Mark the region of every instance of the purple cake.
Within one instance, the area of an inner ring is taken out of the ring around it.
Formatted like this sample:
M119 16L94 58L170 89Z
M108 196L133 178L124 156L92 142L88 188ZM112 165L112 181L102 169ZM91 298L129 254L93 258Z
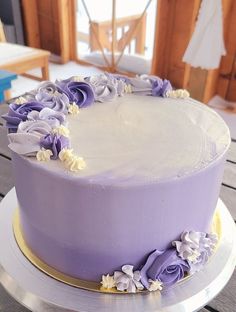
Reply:
M229 131L223 120L213 111L206 106L190 98L186 90L173 90L169 82L153 76L142 76L135 78L106 74L86 78L76 77L54 83L44 82L35 90L10 104L9 112L5 117L9 131L9 146L12 151L16 190L19 203L21 228L26 243L37 257L56 270L74 278L101 283L104 289L116 288L121 291L133 292L144 289L157 290L175 283L187 274L192 274L202 266L213 252L217 239L216 235L209 232L220 189L226 153L230 143Z

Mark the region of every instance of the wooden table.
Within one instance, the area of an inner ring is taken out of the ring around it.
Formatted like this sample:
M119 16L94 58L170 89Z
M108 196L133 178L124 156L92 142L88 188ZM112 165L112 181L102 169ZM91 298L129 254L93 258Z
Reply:
M29 78L41 81L45 80L49 80L48 57L49 59L50 52L44 50L31 48L29 47L13 44L4 42L0 42L0 69L10 71L14 73L23 75ZM30 74L26 73L26 72L35 68L40 68L41 70L42 76L40 77Z
M236 138L232 140L232 141L229 153L228 154L224 176L220 196L227 206L235 221L236 219ZM0 118L0 201L5 195L14 185L11 169L11 161L10 152L7 147L8 143L7 141L6 130L3 126L3 120ZM211 302L199 312L236 312L236 269L228 284L220 294ZM2 287L0 287L0 312L27 312L28 310L17 303L8 295ZM0 107L0 115L7 112L8 108L6 104L2 104Z

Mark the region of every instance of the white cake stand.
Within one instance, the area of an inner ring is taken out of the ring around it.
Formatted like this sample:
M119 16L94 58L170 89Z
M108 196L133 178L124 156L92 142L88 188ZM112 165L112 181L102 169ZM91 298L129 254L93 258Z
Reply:
M167 292L158 293L130 294L122 294L116 295L92 292L72 287L55 280L43 273L35 267L24 257L14 239L12 227L12 219L13 213L17 205L15 190L13 188L0 204L0 281L5 288L15 299L28 308L33 311L42 312L67 312L71 311L88 312L153 312L184 312L197 311L215 297L224 287L232 275L236 262L236 228L233 220L227 209L220 199L218 203L222 226L222 235L220 244L217 250L205 267L199 272L195 274L190 278L182 281L175 285Z

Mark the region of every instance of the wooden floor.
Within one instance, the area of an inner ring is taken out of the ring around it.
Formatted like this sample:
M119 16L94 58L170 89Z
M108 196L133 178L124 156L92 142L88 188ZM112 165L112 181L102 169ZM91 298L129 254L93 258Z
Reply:
M236 219L236 142L235 137L232 141L230 150L228 154L224 176L220 196L227 206L235 221ZM14 185L11 169L11 162L10 153L7 146L8 145L7 141L6 130L3 126L3 120L0 118L0 201ZM236 270L231 279L227 285L217 297L201 310L201 312L236 312ZM26 312L30 310L23 307L8 295L4 289L0 285L0 312ZM0 105L0 116L7 111L7 105L4 104Z

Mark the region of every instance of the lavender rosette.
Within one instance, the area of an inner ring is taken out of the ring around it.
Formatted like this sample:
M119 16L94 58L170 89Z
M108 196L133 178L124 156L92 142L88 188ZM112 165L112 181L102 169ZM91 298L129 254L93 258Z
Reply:
M55 111L67 114L69 105L69 100L68 96L57 87L57 85L51 82L46 81L42 83L41 83L39 87L36 91L35 97L37 101L41 102L43 105L52 109Z
M41 138L40 143L41 148L47 149L51 150L53 154L50 159L54 159L54 160L58 158L58 155L62 149L70 147L69 146L69 139L66 137L62 135L52 134L48 134Z
M142 75L140 77L132 78L129 79L129 82L132 88L132 92L141 95L147 95L165 97L167 91L172 90L172 87L169 81L169 80L164 79L164 80L156 76Z
M46 122L52 127L58 127L63 124L65 123L66 119L65 115L62 113L54 110L47 107L44 107L40 112L36 111L31 111L28 115L28 120L36 121L37 120L42 120Z
M51 132L52 131L52 127L46 122L41 120L35 121L30 121L26 120L28 121L22 122L20 123L18 127L17 133L34 134L38 136L39 137L41 137Z
M180 241L173 241L173 246L175 246L178 253L179 257L185 260L189 263L190 267L190 273L192 274L200 270L203 265L205 265L209 258L213 253L217 243L218 239L216 234L211 234L202 232L190 231L186 231L182 233Z
M159 78L155 80L154 80L152 84L152 96L158 96L165 97L165 96L167 92L168 91L172 90L172 85L171 87L170 81L165 79L163 80Z
M127 84L130 84L130 78L126 76L118 74L116 74L106 73L106 76L110 79L115 79L119 81L122 81Z
M163 283L164 286L170 286L174 284L184 277L185 273L189 272L190 268L188 262L180 258L174 248L170 248L163 252L156 250L150 254L146 262L140 272L141 274L141 281L143 285L147 288L149 288L149 280L153 280L153 281L157 280Z
M17 133L12 133L8 134L8 138L10 143L9 148L13 151L21 155L35 156L36 152L40 150L40 138L48 134L52 130L51 126L47 123L43 121L24 121L26 122L21 122L18 127Z
M125 83L126 82L121 79L117 79L114 75L106 73L98 76L93 76L85 78L86 80L93 88L95 96L95 101L102 102L110 101L116 97L118 96L122 96L124 92L125 88Z
M26 121L27 119L28 114L32 111L40 111L44 108L43 104L37 101L33 101L20 105L12 103L9 105L9 109L8 114L3 115L2 118L6 120L6 125L9 130L9 132L16 132L19 124L23 121Z
M60 81L56 81L56 84L60 91L67 95L68 98L71 103L75 102L80 108L88 106L94 102L94 92L92 88L87 82L75 81L72 78Z

